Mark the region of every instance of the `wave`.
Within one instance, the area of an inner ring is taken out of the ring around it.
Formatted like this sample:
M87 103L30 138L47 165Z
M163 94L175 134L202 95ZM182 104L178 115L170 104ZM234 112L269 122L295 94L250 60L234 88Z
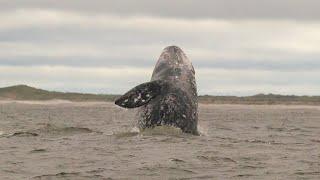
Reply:
M0 131L0 137L1 137L6 134L5 133L4 131Z
M26 137L45 136L69 136L77 134L87 133L91 133L94 132L94 131L88 128L80 127L60 127L50 124L46 124L40 128L34 130L22 131L18 131L11 133L9 133L7 134L1 131L0 137L8 137L6 138L15 137Z
M85 133L92 133L93 131L91 129L83 127L60 127L55 125L49 124L45 124L44 126L34 131L40 134L51 135L70 135Z
M59 172L61 173L53 174L46 174L38 176L33 177L33 179L52 179L61 178L65 179L64 178L68 179L69 178L76 178L80 176L80 173L78 172Z

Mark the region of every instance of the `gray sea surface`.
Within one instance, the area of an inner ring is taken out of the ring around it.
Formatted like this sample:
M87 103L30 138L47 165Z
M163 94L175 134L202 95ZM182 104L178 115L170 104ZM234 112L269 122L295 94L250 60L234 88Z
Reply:
M65 179L79 180L86 179L217 179L310 179L320 180L320 106L251 105L210 105L200 104L199 111L199 128L202 136L195 136L183 133L178 129L167 127L160 127L140 132L135 126L134 110L128 110L117 107L111 103L86 102L74 103L63 101L35 102L23 102L1 101L0 106L0 179L7 180L31 179L38 180Z

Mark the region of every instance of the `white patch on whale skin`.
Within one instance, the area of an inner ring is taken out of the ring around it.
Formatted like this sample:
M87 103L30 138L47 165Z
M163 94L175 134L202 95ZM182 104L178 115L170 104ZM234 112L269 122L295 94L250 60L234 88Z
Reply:
M141 92L140 94L139 92L138 97L134 98L134 103L136 103L136 102L141 100L142 99ZM143 103L145 100L142 100Z

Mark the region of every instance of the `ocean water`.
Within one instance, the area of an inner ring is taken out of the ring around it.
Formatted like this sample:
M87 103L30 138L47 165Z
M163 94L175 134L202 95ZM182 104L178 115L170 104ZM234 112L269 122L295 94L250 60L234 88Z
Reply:
M86 179L248 179L320 179L320 106L249 105L208 105L200 104L199 111L199 129L202 135L196 136L182 133L179 129L168 127L159 127L141 132L135 127L134 110L128 110L117 107L111 103L73 103L62 101L38 102L4 102L0 103L0 179L12 180L23 179L73 179L77 180Z

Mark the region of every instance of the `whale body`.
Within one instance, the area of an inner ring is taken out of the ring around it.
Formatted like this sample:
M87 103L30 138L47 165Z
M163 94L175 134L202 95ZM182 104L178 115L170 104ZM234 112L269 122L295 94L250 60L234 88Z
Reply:
M139 108L138 113L138 126L140 129L151 128L162 125L173 126L179 128L185 133L198 134L197 126L198 122L198 110L197 89L195 77L195 71L191 62L180 48L176 46L169 46L164 49L155 67L150 81L139 85L130 90L115 101L115 104L125 108Z

